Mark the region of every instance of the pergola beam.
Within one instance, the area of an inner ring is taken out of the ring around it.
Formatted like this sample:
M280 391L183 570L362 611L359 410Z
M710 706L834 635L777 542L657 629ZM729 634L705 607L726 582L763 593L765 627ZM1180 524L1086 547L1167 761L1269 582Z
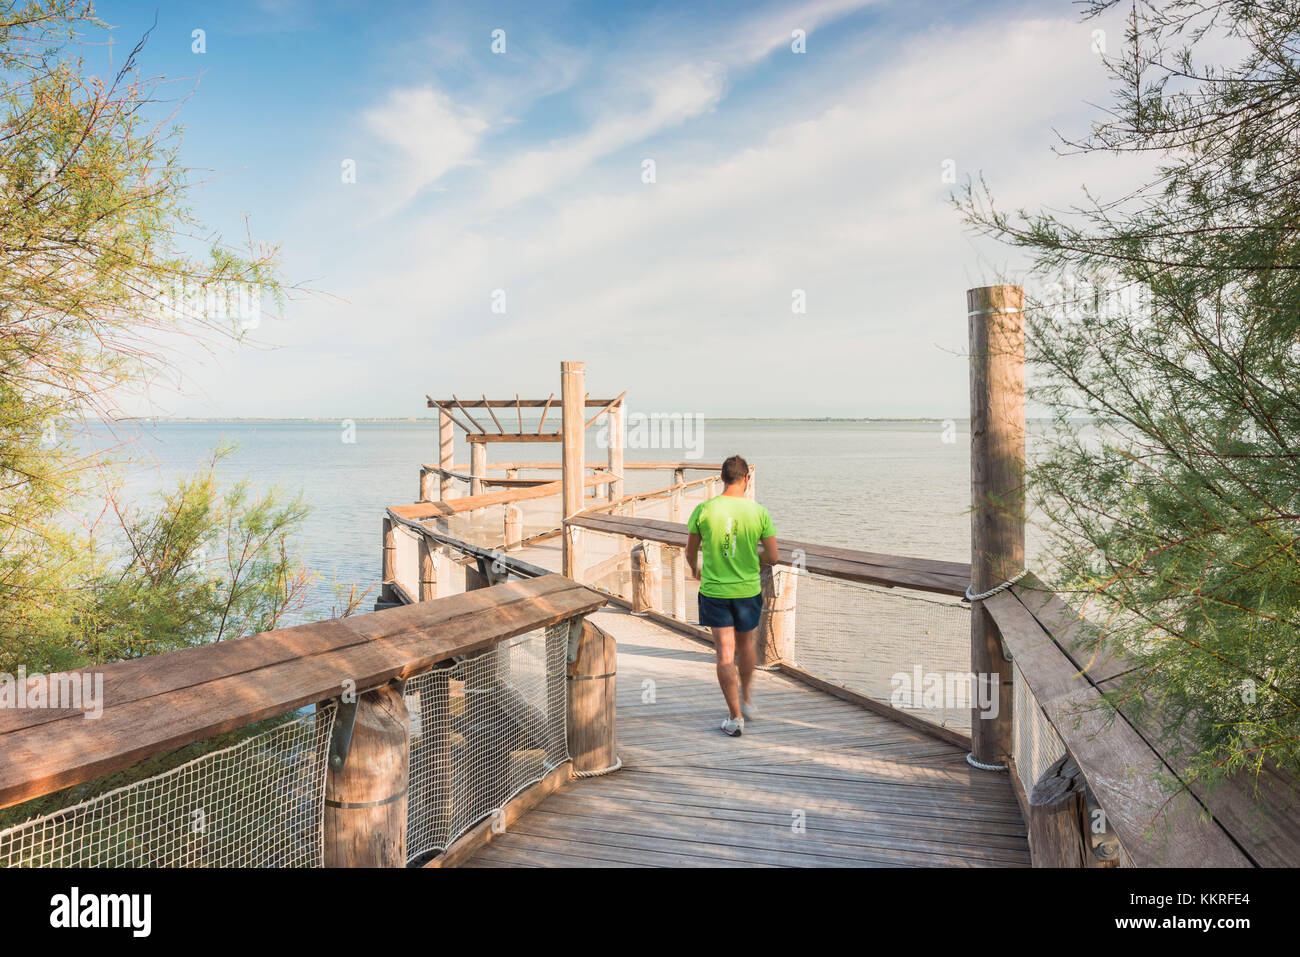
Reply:
M469 421L477 428L480 433L486 434L486 430L473 417L467 410L464 404L453 394L453 401L461 410Z
M553 393L548 399L527 399L476 400L468 399L459 401L454 399L436 400L426 395L429 408L435 408L441 405L448 405L459 404L463 408L471 409L488 408L509 408L517 405L523 408L540 408L547 407L553 404L555 397ZM593 399L588 396L584 401L586 407L593 408L599 408L607 405L614 400L607 398L599 398Z
M504 430L500 422L490 404L487 408L490 415L499 432L504 433ZM484 393L483 400L486 404L487 401L486 396Z
M625 398L626 394L626 390L616 398L612 400L584 424L584 429L588 428L602 416L608 412Z
M429 401L430 407L437 408L439 412L447 416L449 420L453 422L469 435L474 431L469 428L453 415L449 409L442 404L430 398Z

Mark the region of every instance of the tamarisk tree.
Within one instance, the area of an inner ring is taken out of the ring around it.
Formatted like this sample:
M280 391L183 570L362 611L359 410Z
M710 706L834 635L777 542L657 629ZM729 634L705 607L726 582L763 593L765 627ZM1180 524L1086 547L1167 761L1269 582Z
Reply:
M242 486L222 492L209 469L163 497L155 514L144 514L119 501L105 460L76 431L87 421L117 420L123 394L145 390L160 373L175 372L174 354L164 343L233 341L248 328L247 309L283 301L272 249L230 246L197 222L187 204L192 176L181 164L164 81L139 73L144 39L105 77L96 75L83 58L86 50L104 50L111 33L84 1L32 0L0 4L0 671L45 671L128 657L271 627L300 600L305 580L286 552L287 536L302 517L302 505L269 494L259 499Z
M1248 774L1268 761L1300 773L1300 225L1300 3L1166 0L1121 5L1128 27L1125 45L1105 61L1116 88L1115 101L1078 141L1063 140L1061 151L1133 154L1150 159L1150 175L1124 196L1086 199L1066 209L1001 210L984 182L969 184L954 200L973 228L1026 251L1034 274L1026 313L1034 400L1055 418L1055 429L1037 446L1029 471L1030 491L1049 531L1054 584L1103 627L1103 642L1136 664L1110 702L1159 729L1184 778L1211 786L1229 774ZM1088 3L1085 20L1112 10L1118 0Z

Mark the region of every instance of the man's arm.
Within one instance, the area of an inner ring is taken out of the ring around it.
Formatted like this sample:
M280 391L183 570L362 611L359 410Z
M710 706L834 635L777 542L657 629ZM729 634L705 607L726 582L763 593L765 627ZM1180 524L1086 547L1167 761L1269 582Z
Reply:
M686 547L686 560L693 579L699 579L698 563L698 559L701 542L701 536L697 533L693 532L688 535L688 541Z
M779 551L776 536L770 536L760 540L760 563L763 565L773 566L779 562Z

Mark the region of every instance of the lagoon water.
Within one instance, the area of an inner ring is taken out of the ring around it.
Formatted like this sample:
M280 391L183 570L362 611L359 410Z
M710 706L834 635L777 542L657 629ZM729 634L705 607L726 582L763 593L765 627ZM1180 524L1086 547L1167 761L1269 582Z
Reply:
M771 510L779 534L795 539L897 554L969 561L969 437L966 421L877 421L705 420L697 449L628 448L626 461L678 461L698 452L697 461L715 463L736 452L756 466L756 497ZM417 500L419 464L437 460L437 419L414 421L165 421L132 423L128 432L135 441L120 458L133 460L124 469L128 499L138 502L203 467L216 445L231 442L238 449L221 464L219 474L224 481L247 480L259 491L275 486L302 495L312 510L298 539L298 556L319 576L307 617L323 615L333 600L332 582L375 589L379 577L381 521L385 507ZM559 444L489 445L489 461L559 461ZM648 490L671 484L671 472L628 472L626 491ZM588 462L602 462L606 457L595 426L588 432ZM457 464L468 462L468 448L458 441ZM106 444L109 434L97 429L91 441Z

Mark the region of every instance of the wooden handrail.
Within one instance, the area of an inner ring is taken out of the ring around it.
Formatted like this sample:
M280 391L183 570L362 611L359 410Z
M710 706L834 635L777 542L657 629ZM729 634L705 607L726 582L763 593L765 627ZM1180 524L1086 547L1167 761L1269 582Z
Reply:
M444 517L488 507L562 494L562 482L557 480L543 484L445 500L441 502L424 502L407 505L390 506L388 511L395 516L414 520ZM614 476L604 473L586 476L585 487L607 485L616 480Z
M517 577L524 578L536 578L553 574L551 570L526 562L499 549L484 548L428 528L416 520L406 519L389 511L390 516L394 522L431 541L458 551L467 557L500 563L504 568ZM408 595L404 600L410 603L413 599Z
M985 601L1029 689L1074 759L1131 859L1139 866L1295 866L1300 863L1300 829L1296 826L1293 808L1296 784L1274 766L1239 772L1212 789L1186 777L1185 769L1165 749L1158 711L1139 711L1122 701L1117 712L1101 699L1137 665L1103 643L1100 628L1077 612L1031 573L1010 589ZM1174 792L1160 782L1176 781Z
M589 613L606 603L605 597L556 574L531 580L510 582L433 601L342 619L334 619L70 673L103 675L103 716L89 720L78 710L16 709L0 711L0 807L6 807L131 766L150 757L341 695L346 680L359 692L425 671L455 656L475 653L509 638Z
M714 480L713 476L663 487L652 491L628 494L612 501L594 504L574 514L570 519L585 515L598 514L608 514L611 510L629 502L640 501L663 497L675 490L688 490L698 486L703 486Z
M888 587L900 587L959 597L964 596L969 580L969 564L890 555L787 540L778 536L780 559L782 564L799 566L809 572L826 576ZM685 524L653 519L582 513L567 520L564 524L684 548L688 538Z

